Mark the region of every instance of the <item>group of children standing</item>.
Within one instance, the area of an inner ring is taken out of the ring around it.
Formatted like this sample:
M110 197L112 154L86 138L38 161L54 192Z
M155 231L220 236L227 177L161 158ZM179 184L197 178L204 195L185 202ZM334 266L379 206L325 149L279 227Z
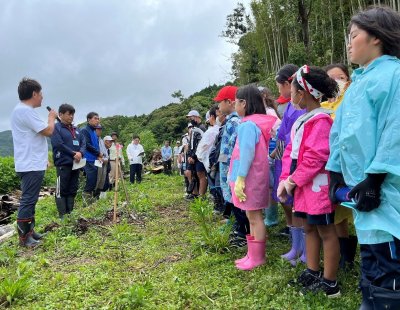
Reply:
M400 31L400 15L389 8L375 7L359 13L350 20L348 49L350 62L360 66L350 78L348 70L342 63L321 68L305 65L300 68L291 64L283 66L277 74L276 81L280 94L279 101L287 104L281 120L279 114L279 109L273 106L266 90L250 84L239 88L227 85L220 90L215 99L223 116L219 162L220 184L225 202L245 213L249 223L249 230L246 236L248 251L244 257L234 262L239 270L251 270L265 263L265 252L267 236L263 211L277 201L282 203L291 237L292 249L281 257L294 264L305 261L307 268L290 285L298 287L301 293L322 292L329 297L338 297L340 293L337 277L338 268L354 261L357 238L349 235L348 226L353 217L361 252L361 276L360 287L363 298L361 309L400 309L400 161L399 157L400 137ZM320 248L323 252L323 269L320 268ZM271 179L269 162L275 168ZM269 148L273 139L276 147Z

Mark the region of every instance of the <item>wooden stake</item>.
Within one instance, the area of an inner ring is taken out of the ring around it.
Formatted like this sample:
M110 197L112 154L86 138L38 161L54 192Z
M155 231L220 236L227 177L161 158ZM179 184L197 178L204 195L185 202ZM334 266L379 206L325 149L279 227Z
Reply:
M117 213L118 195L118 186L119 176L118 178L119 170L119 145L116 145L116 161L115 178L114 197L114 209L113 220L113 224L116 224L117 218Z
M126 202L129 203L129 199L128 194L125 183L124 176L123 174L121 165L118 166L118 167L120 170L121 176L121 180L124 190L126 198Z

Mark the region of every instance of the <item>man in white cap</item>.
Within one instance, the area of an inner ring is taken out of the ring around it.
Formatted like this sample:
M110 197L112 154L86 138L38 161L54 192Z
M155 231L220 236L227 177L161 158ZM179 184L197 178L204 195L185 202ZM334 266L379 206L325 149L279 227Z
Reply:
M100 136L99 138L99 143L100 151L101 151L103 155L102 162L102 167L98 169L98 173L95 192L95 198L99 198L103 196L101 194L109 189L109 173L111 169L109 158L110 154L110 148L113 142L113 140L111 136L105 136L102 140Z

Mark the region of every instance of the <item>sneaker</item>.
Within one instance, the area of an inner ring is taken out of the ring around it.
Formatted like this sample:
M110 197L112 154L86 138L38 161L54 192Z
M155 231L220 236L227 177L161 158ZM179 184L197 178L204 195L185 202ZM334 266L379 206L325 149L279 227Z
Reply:
M316 283L317 283L321 282L322 278L322 274L320 270L317 275L312 274L307 268L306 270L305 270L301 273L297 279L289 281L288 285L292 287L297 286L304 287L302 288L308 287Z
M185 199L191 201L189 200L193 200L199 196L193 194L189 194L187 195L186 195Z
M320 292L324 293L328 298L335 298L340 296L341 295L339 286L337 282L333 286L329 284L322 280L320 281L302 289L300 293L302 295L306 295L304 294L311 293L316 294Z
M290 237L290 228L287 226L285 227L278 232L279 235L286 237Z

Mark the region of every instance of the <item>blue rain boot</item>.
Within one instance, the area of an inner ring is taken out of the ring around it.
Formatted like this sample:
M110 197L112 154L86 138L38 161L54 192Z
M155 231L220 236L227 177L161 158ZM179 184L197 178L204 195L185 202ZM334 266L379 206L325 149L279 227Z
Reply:
M265 209L265 217L264 222L267 227L270 227L278 225L278 207L276 203L274 202L272 203L271 203L269 207Z

